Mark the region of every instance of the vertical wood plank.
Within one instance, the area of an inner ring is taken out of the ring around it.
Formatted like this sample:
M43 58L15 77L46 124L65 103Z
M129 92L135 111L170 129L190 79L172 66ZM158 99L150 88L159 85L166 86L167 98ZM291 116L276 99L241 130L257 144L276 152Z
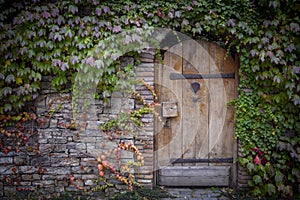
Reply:
M157 144L156 156L158 161L158 168L166 166L170 164L170 158L178 158L182 155L181 148L182 150L181 143L182 138L181 131L181 125L180 121L181 117L181 111L182 89L182 80L178 80L174 81L169 78L170 73L182 73L182 46L179 44L174 46L164 53L164 64L157 69L159 75L157 75L157 85L159 85L160 91L160 96L159 100L161 104L164 102L178 102L178 116L170 118L162 118L163 123L157 122L156 130L157 134L156 138Z
M209 94L210 98L209 103L209 158L218 158L218 150L224 146L220 142L222 138L223 131L223 127L225 122L225 117L226 113L224 100L226 94L224 90L224 84L222 79L212 79L208 80L210 93ZM210 73L213 74L220 73L219 69L222 64L219 57L222 57L217 50L213 44L209 44L210 64ZM215 165L214 163L209 165Z
M160 165L161 166L168 164L167 160L169 156L169 152L167 151L170 149L165 149L165 151L159 151L162 149L166 146L169 141L166 140L165 135L166 129L165 131L164 125L164 121L160 121L157 117L155 123L155 157L156 161L155 165L155 169L158 169ZM163 70L162 65L161 63L157 63L155 67L155 89L157 96L158 94L158 99L160 102L162 97L163 99L164 90L165 90L162 85L163 75ZM155 107L157 114L158 112L161 117L161 105L159 105Z
M178 103L178 115L177 117L173 117L168 119L169 121L170 127L172 131L172 140L169 145L170 153L170 159L175 158L180 158L183 152L182 151L182 131L181 133L182 126L181 121L183 109L182 106L182 86L183 80L170 80L170 73L173 72L178 73L182 73L182 45L183 44L179 43L178 44L170 48L167 55L169 56L169 61L168 59L165 63L165 67L167 67L168 71L169 72L165 74L164 79L169 88L173 95L173 99L166 99L166 101L177 101ZM180 164L174 164L177 165L182 165Z
M231 99L235 98L235 92L236 94L235 85L235 79L213 79L209 80L210 94L210 104L209 119L210 123L209 128L210 132L209 134L210 158L220 158L233 157L234 147L234 113L232 108L227 108L227 104ZM226 54L225 50L214 44L211 44L210 49L210 54L212 58L210 68L210 73L235 73L235 66L232 58L230 57L225 58Z
M205 80L195 79L191 79L187 80L184 80L183 87L183 98L182 102L183 106L182 130L183 138L183 152L184 150L183 158L207 158L208 150L208 120L207 116L208 112L207 101L207 88ZM183 56L184 59L183 64L183 74L197 74L201 73L203 74L208 73L208 69L207 56L201 56L207 53L205 49L201 47L201 45L193 40L189 40L184 42L183 49L184 49ZM190 85L194 82L200 84L200 90L195 94ZM187 165L197 165L195 164L184 164Z
M199 108L200 112L198 117L199 119L199 126L196 138L195 149L196 147L196 158L209 158L209 142L208 144L209 136L209 89L208 80L204 79L199 79L201 80L198 80L201 85L201 92L198 97L199 98L197 103L199 104ZM196 63L198 73L203 74L209 74L210 65L209 56L209 43L208 43L204 41L198 41L201 51ZM198 162L197 166L203 165L207 165L209 164L199 163Z

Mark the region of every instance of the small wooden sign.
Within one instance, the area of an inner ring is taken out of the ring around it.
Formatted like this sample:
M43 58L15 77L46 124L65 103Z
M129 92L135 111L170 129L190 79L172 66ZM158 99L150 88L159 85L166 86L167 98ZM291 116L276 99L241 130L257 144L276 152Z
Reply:
M162 113L163 117L174 117L178 116L178 106L177 104L179 103L175 102L163 102L162 105Z

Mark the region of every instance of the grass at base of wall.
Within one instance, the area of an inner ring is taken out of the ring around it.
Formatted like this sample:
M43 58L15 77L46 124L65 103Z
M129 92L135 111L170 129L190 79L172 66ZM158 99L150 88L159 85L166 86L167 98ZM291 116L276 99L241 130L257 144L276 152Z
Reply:
M110 198L110 200L146 200L144 199L151 200L155 200L164 198L168 198L172 197L168 192L164 190L157 187L156 187L152 189L148 188L137 188L132 191L128 191L121 193L117 194Z
M272 197L253 197L255 196L251 195L251 191L245 189L241 190L229 188L225 188L221 190L223 195L231 200L274 200L274 198ZM292 196L294 197L278 199L276 200L287 200L285 199L292 200L300 200L300 193L297 193Z
M136 188L132 191L125 191L114 195L109 198L109 200L157 200L166 198L170 199L177 198L168 193L166 189L163 189L159 187L156 187L152 189L144 187L141 188ZM247 190L238 190L230 188L211 188L208 190L215 191L213 190L221 191L222 198L225 197L231 200L274 200L274 198L268 197L255 197L251 195L251 191ZM50 200L88 200L95 199L87 196L81 196L75 193L66 191L57 197L50 198ZM10 198L12 199L33 200L37 200L41 198L31 197L24 198L20 196L20 198ZM290 200L300 200L300 193L296 193L293 197L287 199ZM276 199L279 200L286 200L284 199Z

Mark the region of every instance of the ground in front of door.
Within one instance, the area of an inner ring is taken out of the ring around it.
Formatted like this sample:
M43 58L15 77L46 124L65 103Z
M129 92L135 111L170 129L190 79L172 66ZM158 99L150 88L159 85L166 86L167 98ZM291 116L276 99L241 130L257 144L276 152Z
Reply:
M180 199L185 200L229 200L229 198L224 196L224 194L220 189L212 188L202 188L204 189L196 188L165 188L165 190L172 196L169 198L163 198L162 200Z

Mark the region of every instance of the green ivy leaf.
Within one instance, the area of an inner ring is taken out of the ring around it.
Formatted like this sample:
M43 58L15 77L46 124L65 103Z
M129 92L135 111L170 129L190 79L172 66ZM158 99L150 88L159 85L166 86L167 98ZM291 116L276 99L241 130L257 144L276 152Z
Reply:
M292 174L288 174L288 180L292 182L293 183L294 183L296 179L295 178Z
M259 196L263 193L262 192L259 187L255 187L252 191L252 194L255 196Z
M255 167L256 166L252 163L248 163L247 166L248 171L251 173L254 171Z
M5 80L8 84L11 84L14 80L15 82L15 76L11 74L7 76Z
M106 90L104 91L103 92L103 97L106 98L110 97L111 96L111 92Z
M15 102L19 99L19 96L15 95L11 95L10 98L9 96L10 102L14 103Z
M280 171L276 171L275 177L275 181L278 183L282 182L284 177L284 176Z
M4 107L4 111L7 112L12 110L12 105L10 104L5 104Z
M1 72L0 74L0 80L4 80L5 78L5 77Z
M267 193L271 196L275 194L276 192L276 188L273 184L269 183L264 186L265 187L265 191L267 191Z
M292 169L292 174L298 178L300 177L300 174L299 169L295 168Z
M12 120L16 121L20 121L22 118L19 114L18 116L14 116L13 115Z
M246 166L247 163L249 163L249 160L246 158L240 158L238 161L240 162L242 166Z
M262 183L262 179L261 176L257 175L255 175L254 177L253 175L253 180L256 185L258 185Z
M250 180L249 179L248 184L250 187L254 187L255 185L253 181L254 180Z
M7 95L12 94L12 88L10 87L4 87L2 90L2 94L5 96L9 96Z

